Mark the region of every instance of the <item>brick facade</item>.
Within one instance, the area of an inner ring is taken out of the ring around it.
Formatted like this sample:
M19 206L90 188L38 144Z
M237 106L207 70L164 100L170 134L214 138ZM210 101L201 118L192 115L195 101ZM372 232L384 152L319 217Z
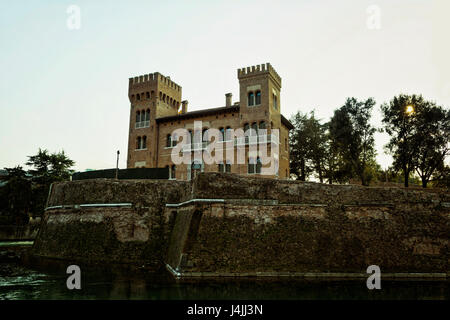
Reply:
M193 137L198 133L194 128L194 121L202 121L202 131L210 128L221 129L226 132L227 127L234 130L255 127L259 130L258 142L267 140L266 146L270 152L277 144L279 151L277 155L278 171L273 175L261 175L267 177L288 179L289 175L289 156L288 135L292 125L280 112L280 100L281 78L269 63L267 64L260 65L239 69L237 73L240 86L239 102L232 103L231 93L226 94L226 105L223 107L187 112L187 101L182 101L182 90L179 85L159 73L150 74L129 79L130 121L127 164L127 168L142 167L170 167L172 178L179 180L190 180L194 174L190 164L174 165L171 155L175 145L169 141L174 137L174 130L183 128L192 132ZM253 167L249 166L249 159L259 159L260 153L256 152L249 146L253 140L249 140L241 144L244 163L237 163L238 151L238 142L232 137L228 140L225 133L223 145L224 158L223 165L216 162L208 164L203 161L198 171L211 172L223 171L245 175L252 174L260 174L261 169L271 165L263 164ZM232 149L233 160L229 167L225 158L226 148ZM273 129L278 129L279 134L277 140L273 134L277 131ZM184 152L190 152L194 160L194 151L184 150ZM261 129L266 129L264 136ZM199 146L204 149L207 144Z

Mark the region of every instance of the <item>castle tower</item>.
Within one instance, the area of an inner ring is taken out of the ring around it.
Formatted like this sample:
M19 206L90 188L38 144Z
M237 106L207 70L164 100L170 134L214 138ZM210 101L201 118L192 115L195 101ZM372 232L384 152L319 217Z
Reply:
M281 120L280 105L281 78L270 64L264 64L238 69L237 73L240 87L240 126L246 131L251 128L258 136L257 141L269 141L268 145L271 150L273 143L280 147L280 137L285 140L286 131L282 126ZM249 148L246 155L247 166L239 166L239 173L243 174L257 172L260 161L260 154ZM279 129L279 135L278 141L271 136L264 136L264 130L266 130L266 134L271 134L274 129ZM274 158L277 163L282 155L283 157L282 169L285 170L286 164L284 160L287 158L285 154L281 155L276 154ZM256 141L254 136L248 142ZM275 175L279 176L279 170L277 170ZM250 164L256 164L256 169Z
M128 95L130 103L130 120L127 165L128 168L143 167L156 167L158 148L157 142L158 134L156 119L162 117L177 115L181 104L182 90L181 86L170 80L170 77L166 77L157 72L156 73L143 75L129 79L129 84Z
M240 86L240 123L243 128L247 123L251 126L255 124L259 124L264 121L267 129L280 128L281 124L280 115L280 100L281 78L270 64L264 64L238 69L237 73Z

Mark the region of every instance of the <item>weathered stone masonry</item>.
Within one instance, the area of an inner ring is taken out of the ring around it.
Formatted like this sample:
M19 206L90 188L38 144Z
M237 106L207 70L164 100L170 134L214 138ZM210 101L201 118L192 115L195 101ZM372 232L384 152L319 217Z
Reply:
M368 265L378 264L385 273L433 273L445 276L448 271L450 218L450 194L443 192L427 192L397 188L364 187L353 185L340 186L241 176L232 174L204 173L191 182L169 181L122 181L90 180L55 184L49 200L49 206L34 248L35 254L42 256L118 262L145 262L156 267L162 263L177 277L205 276L303 275L313 273L364 273ZM123 204L123 207L110 207L50 208L56 206L88 203Z

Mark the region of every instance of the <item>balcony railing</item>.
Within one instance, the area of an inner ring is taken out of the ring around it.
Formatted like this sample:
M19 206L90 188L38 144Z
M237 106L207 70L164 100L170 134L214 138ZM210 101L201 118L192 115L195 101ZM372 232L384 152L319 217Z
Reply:
M136 122L135 127L137 129L142 128L146 128L150 126L150 121L148 120L146 121L144 121Z
M234 138L234 146L250 145L257 144L271 143L278 144L278 136L271 134L266 135L252 136L238 137L240 138ZM182 152L187 152L201 150L205 150L210 142L203 142L199 143L194 143L183 145ZM224 141L219 143L226 143L230 141Z
M187 152L200 150L204 150L208 146L209 142L203 142L199 143L195 143L187 144L182 146L182 152Z
M257 135L251 136L247 136L243 137L235 138L235 146L245 145L249 145L261 143L271 143L278 144L279 142L276 135L270 134L266 134L268 135L261 135L255 136Z

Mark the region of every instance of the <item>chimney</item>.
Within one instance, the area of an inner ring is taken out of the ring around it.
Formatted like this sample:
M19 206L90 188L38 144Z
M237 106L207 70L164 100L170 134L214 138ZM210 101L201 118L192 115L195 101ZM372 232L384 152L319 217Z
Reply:
M226 95L225 93L226 101L226 107L230 107L232 104L232 93L227 93Z
M181 113L184 114L187 112L188 102L189 101L186 100L182 101L182 108Z

